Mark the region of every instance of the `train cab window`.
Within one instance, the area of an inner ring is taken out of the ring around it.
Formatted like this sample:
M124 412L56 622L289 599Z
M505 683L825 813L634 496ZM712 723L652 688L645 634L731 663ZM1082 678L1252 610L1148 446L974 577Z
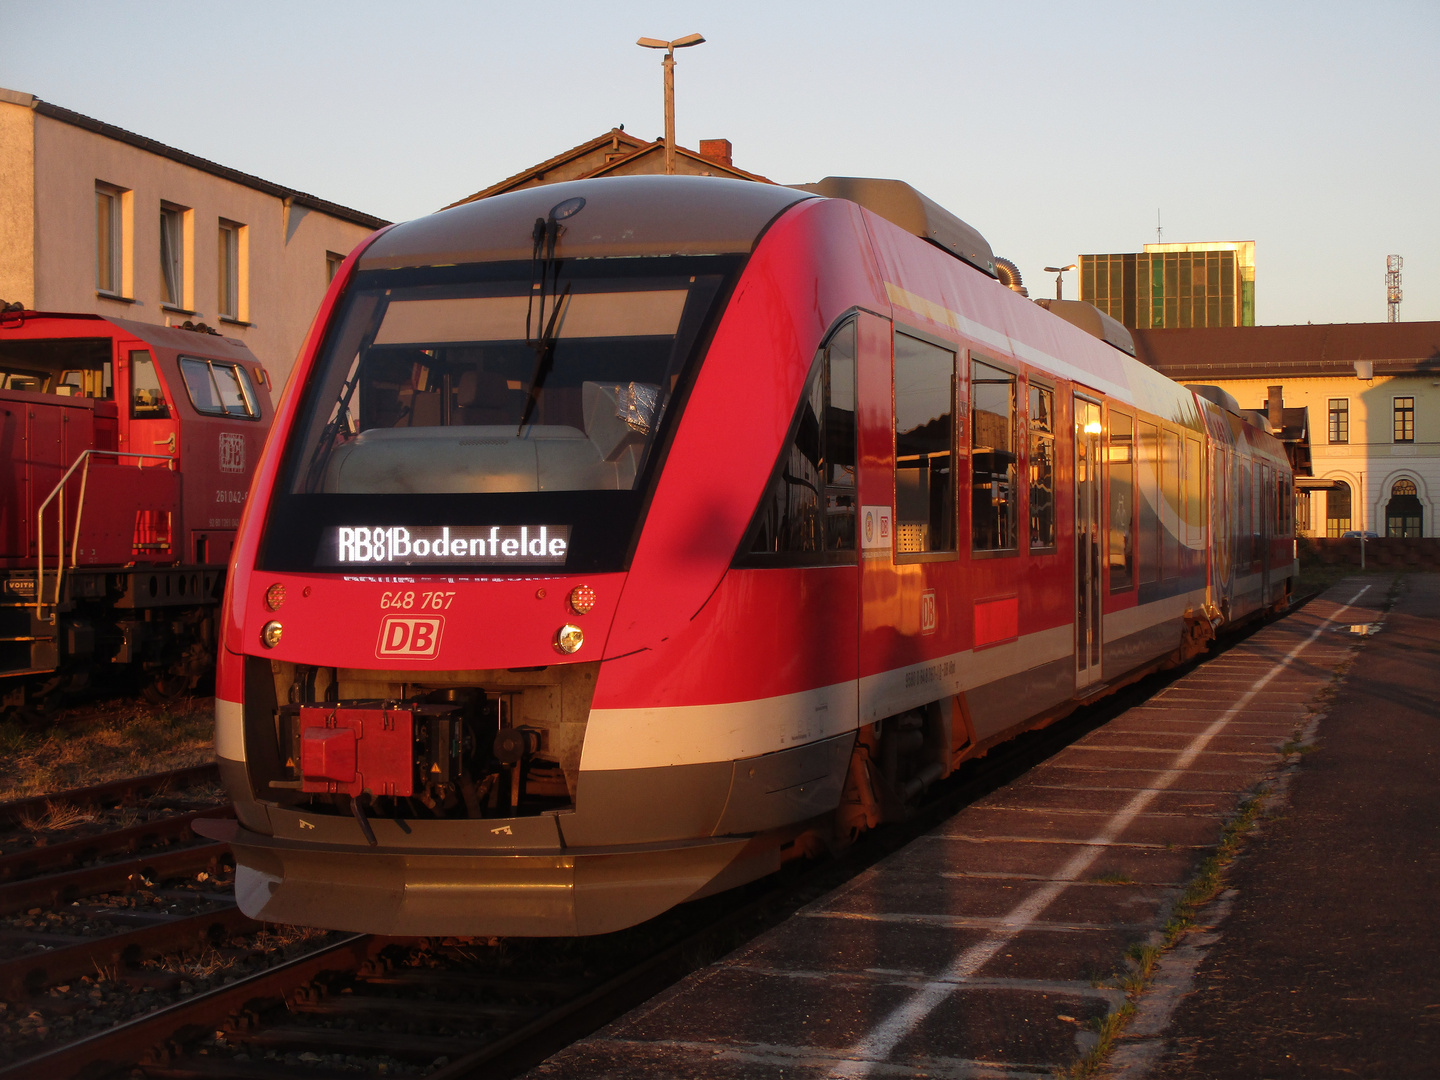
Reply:
M136 419L149 419L166 418L170 415L159 376L149 351L139 350L130 352L131 416Z
M238 364L199 358L181 357L179 363L188 394L196 411L203 414L258 420L260 416L258 401L247 372Z
M1108 556L1110 591L1115 592L1130 590L1135 584L1134 563L1134 420L1130 416L1112 411L1109 418L1109 444L1106 458L1109 484L1109 531Z
M1054 488L1055 476L1055 435L1054 394L1052 390L1032 383L1029 389L1029 462L1029 545L1031 549L1053 548L1056 544Z
M896 556L955 551L954 451L955 439L955 352L915 337L896 332L894 361L895 507Z
M114 397L111 358L112 343L110 338L62 338L43 339L0 340L0 388L61 396L105 400Z
M1138 567L1140 584L1150 584L1159 581L1162 523L1160 483L1160 449L1158 428L1153 424L1140 423L1138 453L1139 492Z
M847 553L855 551L855 321L848 320L817 353L783 452L750 530L749 554L739 564L757 566L822 564L851 559L849 555L834 560L826 553Z
M1018 502L1015 434L1016 378L1012 373L973 358L971 372L972 424L972 545L974 552L1011 550L1017 548Z

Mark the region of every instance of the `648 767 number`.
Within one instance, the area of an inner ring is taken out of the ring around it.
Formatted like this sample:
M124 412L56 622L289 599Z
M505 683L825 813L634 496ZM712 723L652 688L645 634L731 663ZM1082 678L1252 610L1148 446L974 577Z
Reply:
M456 591L442 591L388 590L381 593L381 610L445 610L450 607L456 595Z

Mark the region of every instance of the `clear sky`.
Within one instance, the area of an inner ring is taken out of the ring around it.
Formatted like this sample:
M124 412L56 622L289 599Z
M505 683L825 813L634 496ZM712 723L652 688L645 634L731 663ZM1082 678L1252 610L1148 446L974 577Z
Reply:
M971 223L1020 268L1033 295L1054 295L1043 265L1073 262L1079 253L1134 251L1156 238L1157 209L1167 242L1255 239L1259 323L1383 321L1386 254L1405 256L1403 321L1440 318L1440 2L1410 2L990 2L733 0L723 5L683 2L292 2L189 3L0 0L0 83L279 183L394 220L420 216L618 125L647 139L663 132L660 54L635 46L637 36L673 38L698 30L708 42L677 54L677 138L685 146L716 136L732 139L737 165L787 184L851 174L903 178Z

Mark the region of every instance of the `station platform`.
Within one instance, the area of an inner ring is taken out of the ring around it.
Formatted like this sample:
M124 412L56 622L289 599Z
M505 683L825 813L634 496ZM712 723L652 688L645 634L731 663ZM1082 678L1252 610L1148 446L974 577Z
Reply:
M1116 982L1132 946L1158 943L1175 902L1243 800L1322 763L1343 773L1350 741L1329 735L1334 710L1353 697L1371 729L1369 759L1390 737L1376 700L1405 702L1415 715L1399 738L1414 754L1428 753L1430 793L1412 804L1440 809L1434 776L1440 733L1432 706L1438 642L1436 579L1417 575L1402 598L1408 630L1365 638L1347 632L1350 625L1379 622L1392 577L1371 575L1345 581L1302 609L1260 630L979 802L773 929L531 1070L531 1080L587 1078L894 1077L1037 1078L1069 1068L1096 1043L1098 1024L1128 1001ZM1212 1030L1203 1004L1192 1016L1186 971L1206 971L1209 956L1163 970L1165 991L1142 995L1131 1038L1122 1040L1113 1068L1128 1077L1244 1076L1230 1064L1246 1055L1233 1018ZM1405 830L1385 829L1384 817L1410 813L1411 801L1386 805L1382 763L1370 771L1370 855L1354 854L1356 875L1369 863L1371 892L1405 893L1418 881L1434 883L1434 812ZM1324 796L1335 781L1321 777L1317 809L1328 815L1303 864L1274 879L1258 855L1243 862L1289 908L1257 920L1297 922L1293 909L1321 890L1337 833L1328 820L1352 816ZM1366 909L1336 901L1337 928L1286 938L1274 948L1323 953ZM1434 911L1413 910L1393 894L1383 901L1392 932L1428 916L1434 938ZM1264 839L1273 844L1284 822L1305 835L1299 800L1280 823L1267 824ZM1238 1012L1237 981L1216 975L1217 1001ZM1282 987L1310 997L1339 994L1339 985L1306 985L1303 979ZM1321 742L1314 754L1294 753L1319 720ZM1355 970L1363 970L1369 939L1352 934ZM1277 994L1263 965L1250 969L1261 993ZM1238 916L1249 893L1239 881L1226 901ZM1227 931L1222 924L1209 954L1221 963ZM1232 1062L1208 1064L1230 1038ZM1278 1049L1286 1036L1253 1018ZM1422 870L1404 861L1409 850L1430 863ZM1371 663L1385 663L1378 684L1368 673ZM1241 961L1253 964L1255 949L1240 949ZM1389 768L1405 768L1403 747Z

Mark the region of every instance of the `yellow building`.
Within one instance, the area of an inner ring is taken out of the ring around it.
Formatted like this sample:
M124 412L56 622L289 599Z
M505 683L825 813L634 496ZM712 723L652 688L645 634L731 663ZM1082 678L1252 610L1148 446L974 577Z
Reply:
M1138 357L1177 382L1216 384L1229 392L1243 408L1269 413L1272 386L1277 388L1286 428L1297 429L1295 410L1304 409L1313 484L1300 477L1296 519L1304 536L1337 536L1348 530L1368 530L1383 536L1436 536L1440 525L1435 515L1440 495L1440 322L1133 330Z
M277 388L287 376L330 279L342 258L383 220L232 169L16 91L0 88L0 300L37 310L92 313L164 325L203 322L229 337L243 341L267 368Z

